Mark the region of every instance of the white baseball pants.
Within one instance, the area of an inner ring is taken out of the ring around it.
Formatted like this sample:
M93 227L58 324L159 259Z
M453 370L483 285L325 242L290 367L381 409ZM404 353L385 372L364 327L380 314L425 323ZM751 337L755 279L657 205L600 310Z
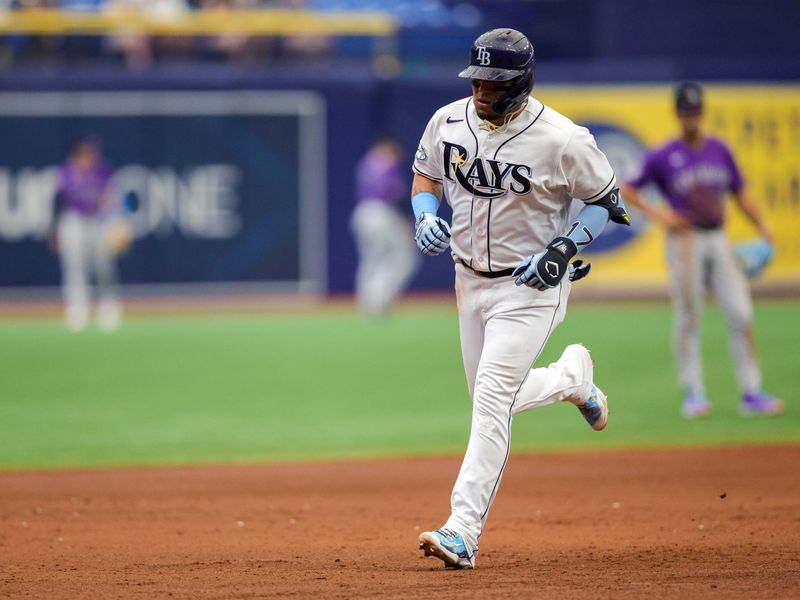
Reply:
M588 398L592 383L586 379L585 365L567 353L558 361L544 368L531 368L555 327L564 319L571 283L566 279L557 287L543 292L524 286L516 287L512 277L484 278L457 263L456 268L456 293L459 313L462 353L469 391L473 405L471 432L467 450L451 498L451 515L445 526L462 534L468 547L474 552L490 507L498 489L509 454L512 417L517 413L564 400Z
M393 208L383 202L360 202L351 216L351 230L357 245L359 260L355 281L356 300L360 309L367 314L378 315L386 312L417 270L420 260L420 255L413 241L413 233L408 222Z
M64 301L66 326L71 330L78 331L87 326L90 318L91 288L92 279L96 280L98 301L96 320L101 329L111 330L118 326L121 316L121 308L117 287L117 275L115 263L104 241L104 230L101 221L93 217L86 217L73 212L66 212L60 218L58 226L58 241L62 274L62 292Z
M759 392L761 388L761 375L755 355L752 327L752 303L748 283L722 230L669 233L666 244L671 283L671 295L674 311L673 334L673 349L678 367L680 384L687 393L705 394L700 345L700 320L704 305L706 285L710 289L724 314L730 335L730 349L734 364L738 385L743 393Z

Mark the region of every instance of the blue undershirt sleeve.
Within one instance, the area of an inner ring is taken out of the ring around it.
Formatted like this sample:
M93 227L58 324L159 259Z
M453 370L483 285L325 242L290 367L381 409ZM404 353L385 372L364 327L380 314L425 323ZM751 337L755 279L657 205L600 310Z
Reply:
M576 244L578 253L593 242L595 238L601 234L609 220L609 213L605 208L587 203L578 214L569 231L563 235L571 240Z

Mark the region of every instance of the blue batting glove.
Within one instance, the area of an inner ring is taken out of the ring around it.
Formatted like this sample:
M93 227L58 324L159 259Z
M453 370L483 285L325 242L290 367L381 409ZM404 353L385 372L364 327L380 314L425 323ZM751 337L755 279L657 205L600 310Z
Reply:
M432 257L441 254L449 247L451 236L450 228L444 220L429 212L422 212L416 222L415 240L418 247L422 253Z
M546 252L542 252L530 256L517 266L513 272L511 277L516 277L515 281L515 285L519 286L524 285L543 291L547 288L542 281L537 271L539 263Z

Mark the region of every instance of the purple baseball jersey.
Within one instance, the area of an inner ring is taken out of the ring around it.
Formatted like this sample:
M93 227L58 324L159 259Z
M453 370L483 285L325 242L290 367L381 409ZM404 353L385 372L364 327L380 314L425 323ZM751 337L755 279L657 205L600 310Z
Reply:
M369 151L359 163L357 169L357 202L372 201L382 202L394 206L407 197L407 183L397 161L381 152Z
M698 149L680 140L675 140L647 153L640 175L628 183L634 187L639 188L651 183L655 184L672 208L698 228L711 229L722 227L724 220L724 202L728 191L737 192L743 185L743 180L729 148L720 140L708 137Z
M77 212L85 216L93 216L99 212L101 200L108 186L112 173L110 167L102 162L89 169L82 169L68 163L61 167L57 192L57 196L60 210Z

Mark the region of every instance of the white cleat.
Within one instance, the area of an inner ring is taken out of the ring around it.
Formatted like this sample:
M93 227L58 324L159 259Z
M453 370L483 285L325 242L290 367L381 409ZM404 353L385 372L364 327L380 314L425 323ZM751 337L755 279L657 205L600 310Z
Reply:
M599 431L604 429L607 425L609 412L607 399L604 393L594 385L592 385L592 392L590 398L586 400L583 404L578 404L577 407L585 419L594 430Z
M567 346L561 356L571 353L576 355L577 360L581 363L586 382L591 385L589 398L580 400L570 399L578 408L582 415L592 428L597 431L603 430L607 425L609 413L607 397L592 381L594 365L589 350L581 344L574 344Z
M711 414L712 408L711 404L703 394L693 393L688 393L685 397L681 406L680 413L683 418L691 420L707 416Z

